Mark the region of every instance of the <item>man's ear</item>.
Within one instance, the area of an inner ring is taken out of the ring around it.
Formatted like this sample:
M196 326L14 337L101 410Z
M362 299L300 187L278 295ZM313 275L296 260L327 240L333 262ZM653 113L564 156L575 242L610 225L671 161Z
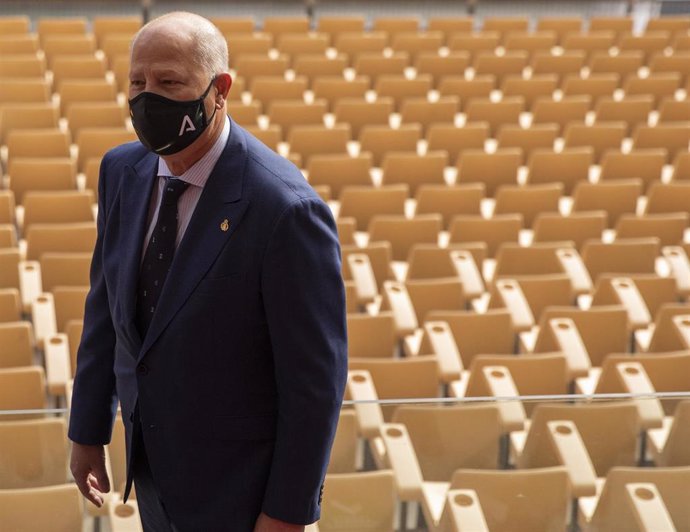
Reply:
M216 105L224 105L233 82L232 78L229 73L223 73L217 75L214 83L216 90Z

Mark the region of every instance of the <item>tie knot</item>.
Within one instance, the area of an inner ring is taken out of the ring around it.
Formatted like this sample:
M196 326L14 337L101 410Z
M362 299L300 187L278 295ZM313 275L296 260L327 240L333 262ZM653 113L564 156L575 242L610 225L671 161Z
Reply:
M167 178L166 180L165 187L163 193L162 203L167 205L172 204L176 204L179 198L189 185L189 184L179 179L175 178Z

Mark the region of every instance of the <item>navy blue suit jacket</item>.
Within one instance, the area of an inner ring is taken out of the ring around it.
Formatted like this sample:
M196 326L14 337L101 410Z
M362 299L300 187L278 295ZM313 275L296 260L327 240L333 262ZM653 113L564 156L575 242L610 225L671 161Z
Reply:
M320 494L340 408L347 371L345 309L337 233L331 213L293 165L270 150L232 121L229 140L207 183L177 252L147 335L141 339L135 325L136 292L144 233L158 158L136 141L113 149L102 160L99 188L98 235L91 268L91 289L86 302L85 320L74 385L69 434L73 441L84 444L107 444L110 438L118 398L125 423L128 453L131 458L132 413L137 402L152 473L173 521L182 531L251 530L259 512L293 523L310 523L319 518Z

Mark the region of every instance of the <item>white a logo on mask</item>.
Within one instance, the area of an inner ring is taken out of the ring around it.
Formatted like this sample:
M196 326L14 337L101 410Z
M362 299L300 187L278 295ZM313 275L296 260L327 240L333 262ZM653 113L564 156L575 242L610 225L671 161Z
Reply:
M192 131L196 131L196 129L192 121L188 115L185 115L182 121L178 136L182 136L184 133Z

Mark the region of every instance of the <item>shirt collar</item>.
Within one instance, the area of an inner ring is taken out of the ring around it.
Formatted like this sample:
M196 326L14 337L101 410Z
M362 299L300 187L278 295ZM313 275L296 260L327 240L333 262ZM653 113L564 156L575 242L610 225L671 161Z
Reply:
M159 157L158 164L158 176L169 177L176 177L194 186L203 188L222 153L229 137L230 131L230 122L228 117L226 116L224 127L219 137L209 151L180 176L174 176L170 170L162 157Z

